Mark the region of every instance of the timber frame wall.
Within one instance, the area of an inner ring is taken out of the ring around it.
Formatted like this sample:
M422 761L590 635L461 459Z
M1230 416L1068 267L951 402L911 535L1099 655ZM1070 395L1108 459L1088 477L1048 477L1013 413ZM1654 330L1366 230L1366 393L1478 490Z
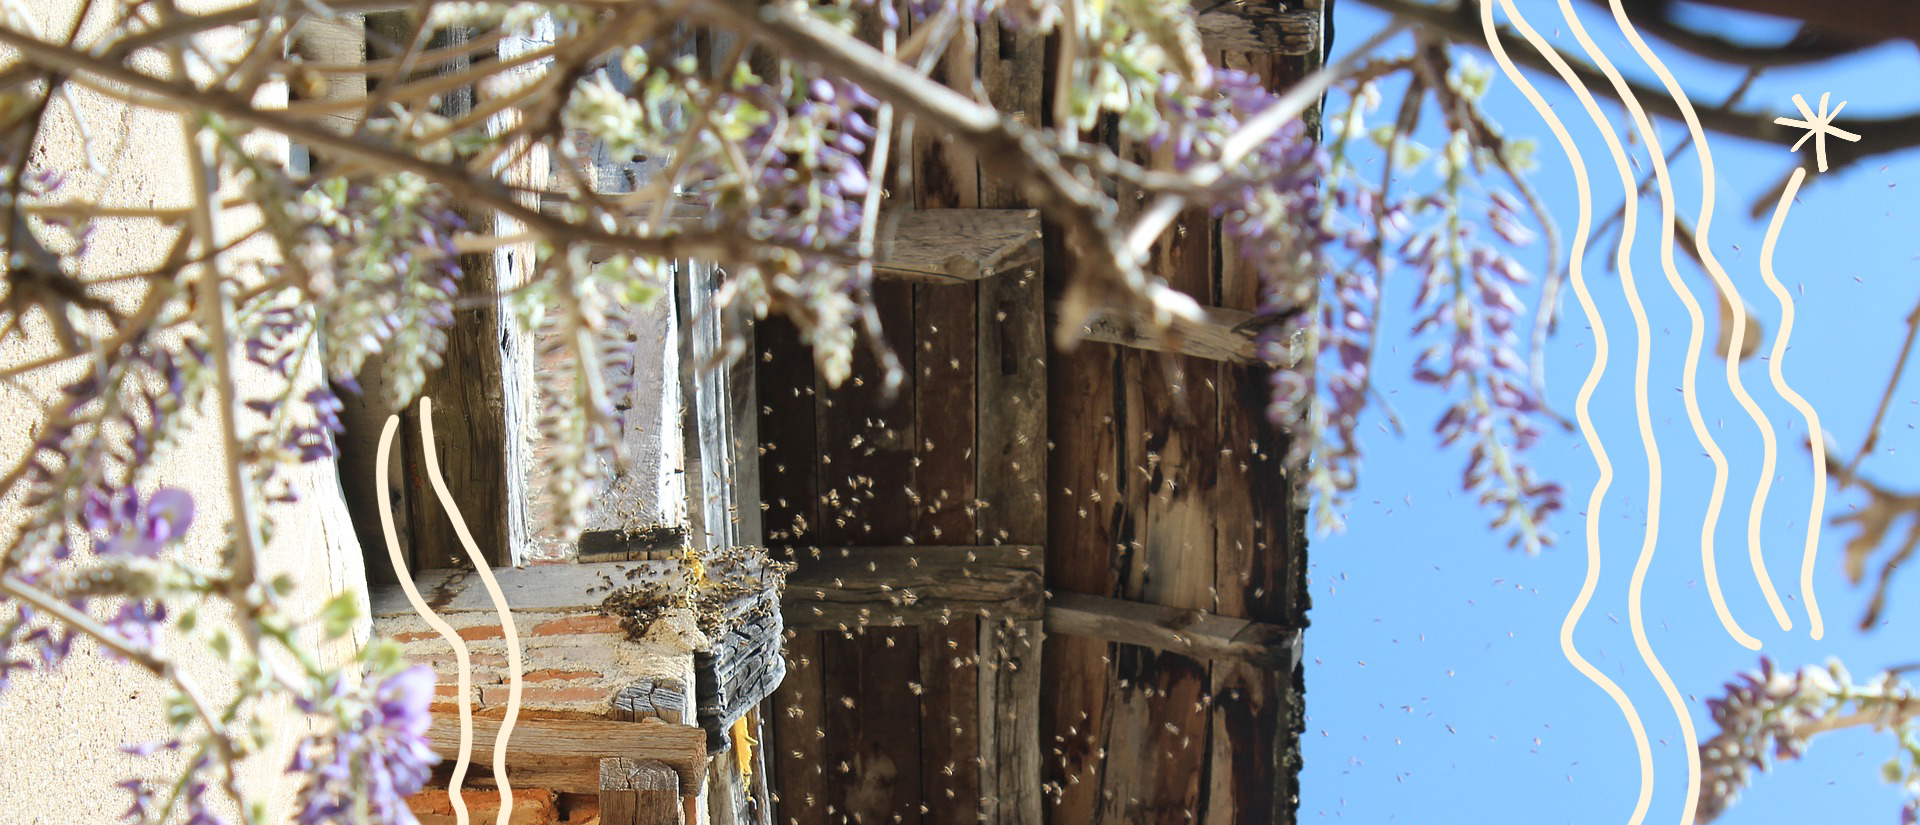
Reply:
M747 318L708 310L724 272L681 266L669 325L684 439L672 445L685 471L684 536L700 547L766 544L798 565L786 592L788 678L760 710L763 767L742 778L726 754L708 755L712 823L1250 823L1294 822L1303 703L1299 636L1306 623L1304 514L1281 467L1285 438L1264 419L1269 387L1245 326L1258 302L1258 279L1203 211L1182 215L1150 266L1209 309L1209 321L1165 336L1124 315L1098 318L1074 351L1049 351L1050 304L1077 263L988 158L970 157L920 130L909 148L911 178L890 180L893 231L873 293L889 343L908 373L896 397L886 397L876 359L862 347L846 386L826 389L794 327L778 319L753 324L750 354L712 372L727 327L746 329ZM504 334L495 312L460 317L455 339L484 343L472 358L452 356L428 392L466 399L435 404L436 423L463 512L490 514L482 547L521 548L528 540L527 455L510 435L530 411L515 407L537 343ZM1209 50L1283 89L1321 60L1323 9L1309 3L1218 5L1200 15ZM935 71L964 92L978 79L1001 109L1035 123L1051 112L1050 44L985 26L972 53L955 48ZM448 566L460 553L437 530L430 496L414 496L400 508L417 570ZM527 275L523 253L469 263L474 291L503 290ZM372 451L349 430L342 471L371 477L350 461ZM361 430L375 434L385 411L367 410ZM1099 129L1116 152L1141 154ZM644 555L618 546L616 559Z
M769 545L799 565L787 588L788 677L767 708L778 823L1286 823L1294 821L1303 707L1299 633L1306 623L1304 515L1280 466L1286 439L1265 420L1269 388L1243 324L1258 304L1258 279L1203 211L1186 214L1153 253L1152 268L1210 309L1211 322L1165 337L1126 317L1102 317L1073 352L1049 351L1049 305L1076 261L1031 213L991 160L967 156L921 132L911 148L911 179L889 181L893 207L905 213L873 293L890 345L908 372L896 398L885 398L877 360L860 350L846 386L828 390L791 325L776 319L756 325L763 520ZM1322 9L1316 4L1223 6L1202 15L1202 30L1215 54L1283 89L1320 62ZM1049 44L986 26L975 54L951 52L935 76L964 91L977 75L999 108L1037 123L1052 109ZM1117 152L1144 151L1106 138Z

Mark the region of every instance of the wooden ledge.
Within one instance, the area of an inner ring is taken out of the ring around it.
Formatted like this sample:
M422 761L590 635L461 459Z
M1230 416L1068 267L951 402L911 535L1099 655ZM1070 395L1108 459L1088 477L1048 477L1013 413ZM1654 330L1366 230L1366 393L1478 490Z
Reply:
M1053 593L1048 602L1045 627L1049 634L1071 635L1155 648L1206 660L1238 659L1265 669L1290 673L1300 662L1301 630L1203 612L1077 593Z

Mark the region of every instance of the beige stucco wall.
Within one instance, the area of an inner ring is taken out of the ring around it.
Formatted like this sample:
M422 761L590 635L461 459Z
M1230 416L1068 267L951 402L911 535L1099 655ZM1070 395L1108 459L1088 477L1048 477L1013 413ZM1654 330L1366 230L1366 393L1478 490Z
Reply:
M120 745L164 738L164 685L144 672L102 660L84 640L65 666L51 675L21 675L0 698L0 822L24 825L117 822L130 798L113 784L131 776L177 776L177 755L138 760L117 752ZM87 173L80 126L65 105L55 105L43 138L43 166L79 171L64 191L82 193L107 206L184 207L190 194L180 119L173 114L135 110L82 90L75 97L102 174ZM325 461L292 473L304 503L267 509L277 528L265 549L263 578L286 571L300 583L286 610L293 617L312 617L320 604L344 589L365 590L360 551L349 528L332 463ZM225 494L222 439L203 409L178 444L161 460L164 483L189 489L199 506L183 555L200 564L216 564L230 511ZM128 272L158 265L173 236L152 221L102 221L78 270L89 277ZM0 390L0 466L14 467L39 426L39 401L72 375L51 369ZM268 718L280 735L276 748L248 761L244 782L255 796L268 800L277 821L288 821L298 779L281 776L294 740L307 729L303 715L283 709ZM232 687L227 667L203 647L175 642L171 651L217 703ZM81 4L73 0L24 0L42 31L63 31ZM44 324L30 318L31 345L13 339L0 345L0 365L17 364L49 353ZM365 624L349 639L327 645L314 633L308 643L327 660L343 661L366 636ZM276 391L277 383L257 372L241 372L239 389L250 398ZM0 536L10 540L19 512L16 502L0 503ZM247 214L222 215L223 234L252 225ZM145 55L139 63L144 70L162 72L165 61L158 55ZM104 20L92 20L82 41L103 31ZM242 247L242 254L267 254L265 243ZM208 4L186 3L191 10L204 11ZM231 34L208 43L236 42Z

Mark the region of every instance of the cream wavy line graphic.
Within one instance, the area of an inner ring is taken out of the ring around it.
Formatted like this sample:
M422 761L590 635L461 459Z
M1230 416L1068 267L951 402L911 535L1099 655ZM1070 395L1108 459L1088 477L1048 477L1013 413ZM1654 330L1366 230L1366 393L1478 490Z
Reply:
M384 427L377 453L376 483L382 494L376 496L390 561L411 606L422 619L452 645L456 656L460 737L459 753L448 789L457 825L468 825L469 817L461 788L471 760L472 741L471 676L469 651L456 631L431 610L420 595L401 555L389 498L383 493L389 487L389 464L393 437L399 423L399 416L390 416ZM513 809L510 781L505 766L506 746L516 721L521 696L522 670L516 625L485 559L481 556L439 470L432 428L430 399L423 397L420 402L421 433L426 467L437 496L451 520L466 552L479 572L498 615L508 652L510 684L507 710L494 744L494 775L501 801L496 824L507 825Z
M1714 465L1715 477L1701 533L1703 575L1716 616L1737 643L1751 650L1760 650L1761 642L1743 630L1727 608L1718 577L1714 543L1730 470L1726 455L1710 435L1699 408L1696 381L1705 327L1702 310L1680 276L1674 261L1676 214L1671 178L1662 151L1650 151L1649 156L1656 176L1662 211L1660 258L1664 274L1686 308L1692 325L1683 372L1682 392L1690 424ZM1738 375L1739 358L1730 352L1725 359L1727 378L1733 392L1763 434L1766 467L1749 521L1749 552L1760 587L1783 630L1791 629L1791 622L1767 574L1760 555L1759 526L1774 459L1773 428L1744 387ZM1744 342L1747 319L1743 300L1728 277L1703 247L1701 254L1733 316L1729 341ZM1703 230L1711 218L1714 172L1704 135L1694 135L1702 160L1704 194L1700 219ZM1642 58L1652 65L1665 82L1672 79L1632 29L1630 22L1621 14L1617 0L1613 4L1617 20ZM1626 98L1626 107L1650 146L1658 146L1649 121L1637 99ZM1668 82L1667 91L1678 102L1687 99L1679 85Z
M1817 413L1811 404L1788 386L1783 376L1783 363L1795 315L1795 306L1788 291L1777 278L1773 266L1773 252L1787 213L1806 175L1805 168L1796 168L1776 207L1775 213L1763 243L1760 270L1769 288L1783 304L1781 330L1769 359L1769 372L1776 390L1807 418L1809 434L1822 433ZM1800 582L1809 613L1812 639L1819 640L1822 635L1822 620L1814 597L1813 574L1817 552L1819 528L1823 514L1827 480L1826 453L1823 438L1810 438L1813 453L1814 487Z
M433 629L452 645L456 657L460 735L459 754L447 789L458 825L468 825L469 816L461 790L470 762L472 744L471 679L469 652L459 634L429 607L419 593L402 557L389 498L389 466L393 437L398 427L400 417L393 415L385 423L378 446L376 462L376 496L384 538L393 570L412 608Z
M1642 605L1644 579L1657 549L1663 472L1651 423L1648 399L1648 377L1651 346L1647 318L1630 273L1631 232L1623 229L1619 258L1624 290L1635 318L1638 341L1635 378L1636 413L1649 464L1648 509L1645 539L1629 585L1628 600L1629 623L1638 653L1668 699L1681 728L1688 769L1688 783L1680 825L1692 825L1700 789L1700 769L1697 738L1690 715L1682 697L1647 641ZM1587 33L1568 0L1558 0L1567 24L1589 57L1608 78L1618 96L1631 111L1641 132L1652 142L1653 133L1640 106L1620 74ZM1638 191L1625 154L1609 123L1588 93L1579 95L1603 135L1615 160L1630 211ZM1660 182L1664 198L1671 199L1670 188L1664 179ZM1630 212L1626 227L1632 225Z
M1696 252L1731 308L1733 320L1730 341L1743 342L1747 320L1745 307L1732 281L1712 253L1709 236L1715 196L1715 170L1708 142L1691 102L1680 85L1633 27L1619 0L1609 0L1615 20L1632 46L1659 78L1683 114L1699 155L1702 175L1702 195L1695 236ZM1782 630L1792 630L1791 621L1765 569L1760 538L1761 523L1778 455L1773 426L1738 378L1738 358L1726 357L1726 377L1736 398L1762 432L1763 464L1749 513L1748 538L1750 563L1764 596ZM1810 587L1810 565L1803 570L1803 592L1808 601L1813 639L1822 638L1821 620ZM1722 613L1723 624L1731 621L1725 614L1709 554L1707 578L1716 610ZM1775 388L1784 396L1798 399L1781 379L1776 363L1772 369ZM1770 362L1778 359L1788 339L1789 330L1783 327ZM1802 401L1795 406L1810 417L1811 432L1820 432L1812 410ZM1719 502L1719 475L1707 530L1711 530ZM1661 186L1664 209L1671 210L1671 191L1664 181ZM1652 153L1657 175L1665 176L1664 161L1657 151ZM1694 355L1690 352L1688 366L1688 390L1690 394ZM1672 278L1671 250L1663 250L1664 261ZM1646 130L1637 102L1629 101L1631 107ZM1723 458L1715 452L1716 469L1724 473ZM1757 641L1741 640L1742 644L1757 650L1761 645ZM1792 300L1783 298L1788 316L1792 314Z
M430 399L424 396L418 401L426 469L432 485L476 571L479 575L499 618L508 658L509 687L507 705L493 748L493 771L501 802L496 825L508 825L513 805L511 786L506 768L507 746L517 719L523 688L521 651L516 628L510 610L487 561L481 554L440 472L433 434Z
M1613 477L1613 468L1591 419L1590 401L1604 374L1609 354L1608 339L1602 317L1585 283L1582 266L1591 227L1591 189L1585 161L1560 119L1510 60L1494 28L1492 2L1482 2L1482 24L1489 49L1504 72L1546 122L1572 163L1579 200L1578 226L1572 241L1568 275L1595 337L1596 349L1593 364L1576 400L1575 413L1583 436L1590 445L1601 474L1589 498L1587 525L1588 566L1582 589L1564 620L1559 638L1563 655L1581 673L1605 691L1619 707L1633 734L1640 767L1640 791L1630 823L1640 825L1651 803L1653 766L1648 738L1641 720L1628 694L1579 654L1572 640L1574 632L1597 587L1601 561L1599 527L1599 513ZM1567 84L1579 88L1581 84L1557 53L1527 23L1509 0L1501 0L1501 6L1520 33L1553 64Z

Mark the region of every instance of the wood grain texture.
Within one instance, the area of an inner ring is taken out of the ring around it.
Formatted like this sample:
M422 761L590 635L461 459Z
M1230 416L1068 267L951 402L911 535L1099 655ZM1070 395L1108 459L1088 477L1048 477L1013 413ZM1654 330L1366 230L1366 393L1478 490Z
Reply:
M917 546L892 548L846 548L822 550L818 559L809 558L789 577L783 605L788 625L798 627L838 628L891 627L980 617L1030 619L1043 617L1044 603L1040 548L1016 546L970 548Z
M945 623L932 622L919 625L920 683L924 687L921 699L920 799L929 808L922 820L928 825L976 825L980 808L980 766L975 760L980 750L978 663L979 618L966 617Z
M1113 310L1103 311L1082 328L1083 340L1238 364L1260 364L1262 360L1256 347L1260 319L1250 311L1203 306L1204 322L1194 322L1181 319L1164 328L1142 313ZM1280 367L1293 367L1304 353L1304 336L1296 336L1290 340ZM1048 309L1050 323L1057 322L1057 303L1049 302Z
M1279 470L1286 444L1265 417L1269 376L1252 352L1250 336L1237 329L1258 305L1259 279L1206 215L1189 211L1154 248L1149 267L1211 311L1213 322L1192 334L1161 335L1132 318L1102 319L1093 340L1057 357L1050 371L1048 577L1051 592L1042 727L1052 821L1110 823L1202 820L1209 823L1291 823L1297 802L1299 696L1297 630L1304 625L1304 593L1297 585L1304 542L1297 486ZM1072 251L1051 245L1046 265L1072 271ZM1279 66L1294 58L1242 58L1235 66ZM1144 154L1115 142L1114 150L1136 158Z
M1283 626L1304 627L1310 600L1305 590L1306 514L1300 498L1300 480L1289 478L1282 468L1288 445L1284 435L1263 414L1270 392L1266 368L1227 364L1220 366L1220 424L1223 454L1215 587L1219 595L1218 613ZM1210 825L1247 825L1294 822L1298 802L1299 736L1304 726L1302 669L1281 673L1229 662L1217 663L1212 674L1214 703L1211 785L1205 821ZM1259 305L1259 274L1242 263L1232 238L1221 236L1216 254L1221 275L1220 307L1249 310ZM1284 89L1304 75L1315 55L1292 58L1227 53L1225 66L1256 72L1271 89Z
M514 490L508 483L505 400L505 373L498 275L492 253L461 255L453 325L449 328L441 367L428 371L419 395L434 399L432 411L435 445L416 445L407 451L405 480L412 532L410 546L414 571L472 565L448 515L431 489L422 450L435 449L442 476L481 555L493 567L512 562L510 516ZM401 44L413 37L413 24L402 15L372 15L368 23ZM456 118L473 111L474 89L459 87L441 96L439 115ZM402 411L401 437L417 443L421 429L416 403ZM438 47L465 42L472 35L469 29L451 28L434 35L431 45ZM492 212L455 206L470 226L492 226ZM434 74L452 74L473 67L472 56L440 62Z
M765 746L770 749L776 790L775 815L780 823L826 823L827 777L825 770L825 669L821 631L790 628L785 654L788 658L787 675L766 707L772 714L770 728L773 739Z
M522 564L533 554L536 537L548 526L538 520L528 505L537 489L535 449L539 441L535 425L540 408L535 372L537 357L533 336L514 321L501 324L503 459L506 465L507 553L501 563ZM517 159L500 172L503 181L522 190L516 198L523 206L538 207L538 191L547 188L551 163L546 145L523 136L512 139L508 156ZM497 289L506 294L536 279L537 248L531 241L498 246L493 253ZM505 60L536 50L551 40L554 23L550 17L539 20L527 34L503 38L497 52ZM523 236L525 229L523 222L496 212L491 223L494 234L501 238ZM502 134L520 125L518 110L507 109L488 121L491 134ZM535 63L506 70L505 76L520 82L538 76L543 69Z
M546 565L525 568L495 567L492 573L510 609L517 611L598 611L608 590L626 585L665 581L677 574L678 560ZM493 614L495 608L479 576L470 570L427 570L415 575L416 588L431 607L440 614L479 612ZM377 617L414 615L412 608L398 585L375 588L370 595L371 611Z
M843 546L890 546L907 542L913 533L914 511L902 501L914 478L915 419L912 404L916 382L911 369L903 370L902 383L891 396L887 393L885 371L864 339L855 349L849 379L834 389L818 378L815 388L819 402L817 417L821 518L819 542ZM903 283L875 283L872 295L888 348L910 366L913 343L913 287Z
M979 517L980 543L1039 544L1047 541L1047 342L1045 312L1045 269L1043 260L981 283L978 294L977 398L979 429L977 493L984 505ZM981 781L984 822L1035 825L1043 820L1039 718L1043 630L1039 619L981 621L979 673L982 757ZM985 89L996 106L1011 117L1038 125L1044 123L1048 77L1045 39L1030 35L1017 35L991 24L980 27L980 72ZM982 158L979 205L986 208L1025 207L1020 183Z
M923 209L905 213L891 223L892 235L875 264L875 277L939 285L955 285L1016 271L1035 262L1039 255L1040 221L1038 211L1023 209Z
M639 760L622 757L610 757L599 761L600 786L598 794L601 825L682 825L684 810L679 790L679 775L669 764L656 760Z
M827 799L836 811L830 821L918 824L921 820L920 697L909 686L918 682L920 660L916 628L872 628L861 634L828 632L823 635L827 719L825 767L828 778Z
M1241 1L1218 6L1199 13L1196 21L1205 47L1212 52L1226 51L1258 54L1305 55L1318 51L1321 45L1321 16L1317 2L1309 9L1298 5Z
M1071 635L1174 652L1199 660L1230 660L1244 662L1260 669L1289 673L1299 661L1299 630L1291 628L1159 605L1073 593L1057 593L1048 601L1046 627L1051 636Z
M521 718L515 724L505 752L510 777L516 786L548 788L559 792L596 793L601 789L601 759L618 756L641 761L658 760L677 771L682 794L697 794L706 761L706 733L696 726L670 724L656 720L629 722L609 720L557 720ZM459 756L460 722L452 713L435 713L428 734L434 752L450 762ZM473 718L473 770L489 775L501 721L496 719Z

